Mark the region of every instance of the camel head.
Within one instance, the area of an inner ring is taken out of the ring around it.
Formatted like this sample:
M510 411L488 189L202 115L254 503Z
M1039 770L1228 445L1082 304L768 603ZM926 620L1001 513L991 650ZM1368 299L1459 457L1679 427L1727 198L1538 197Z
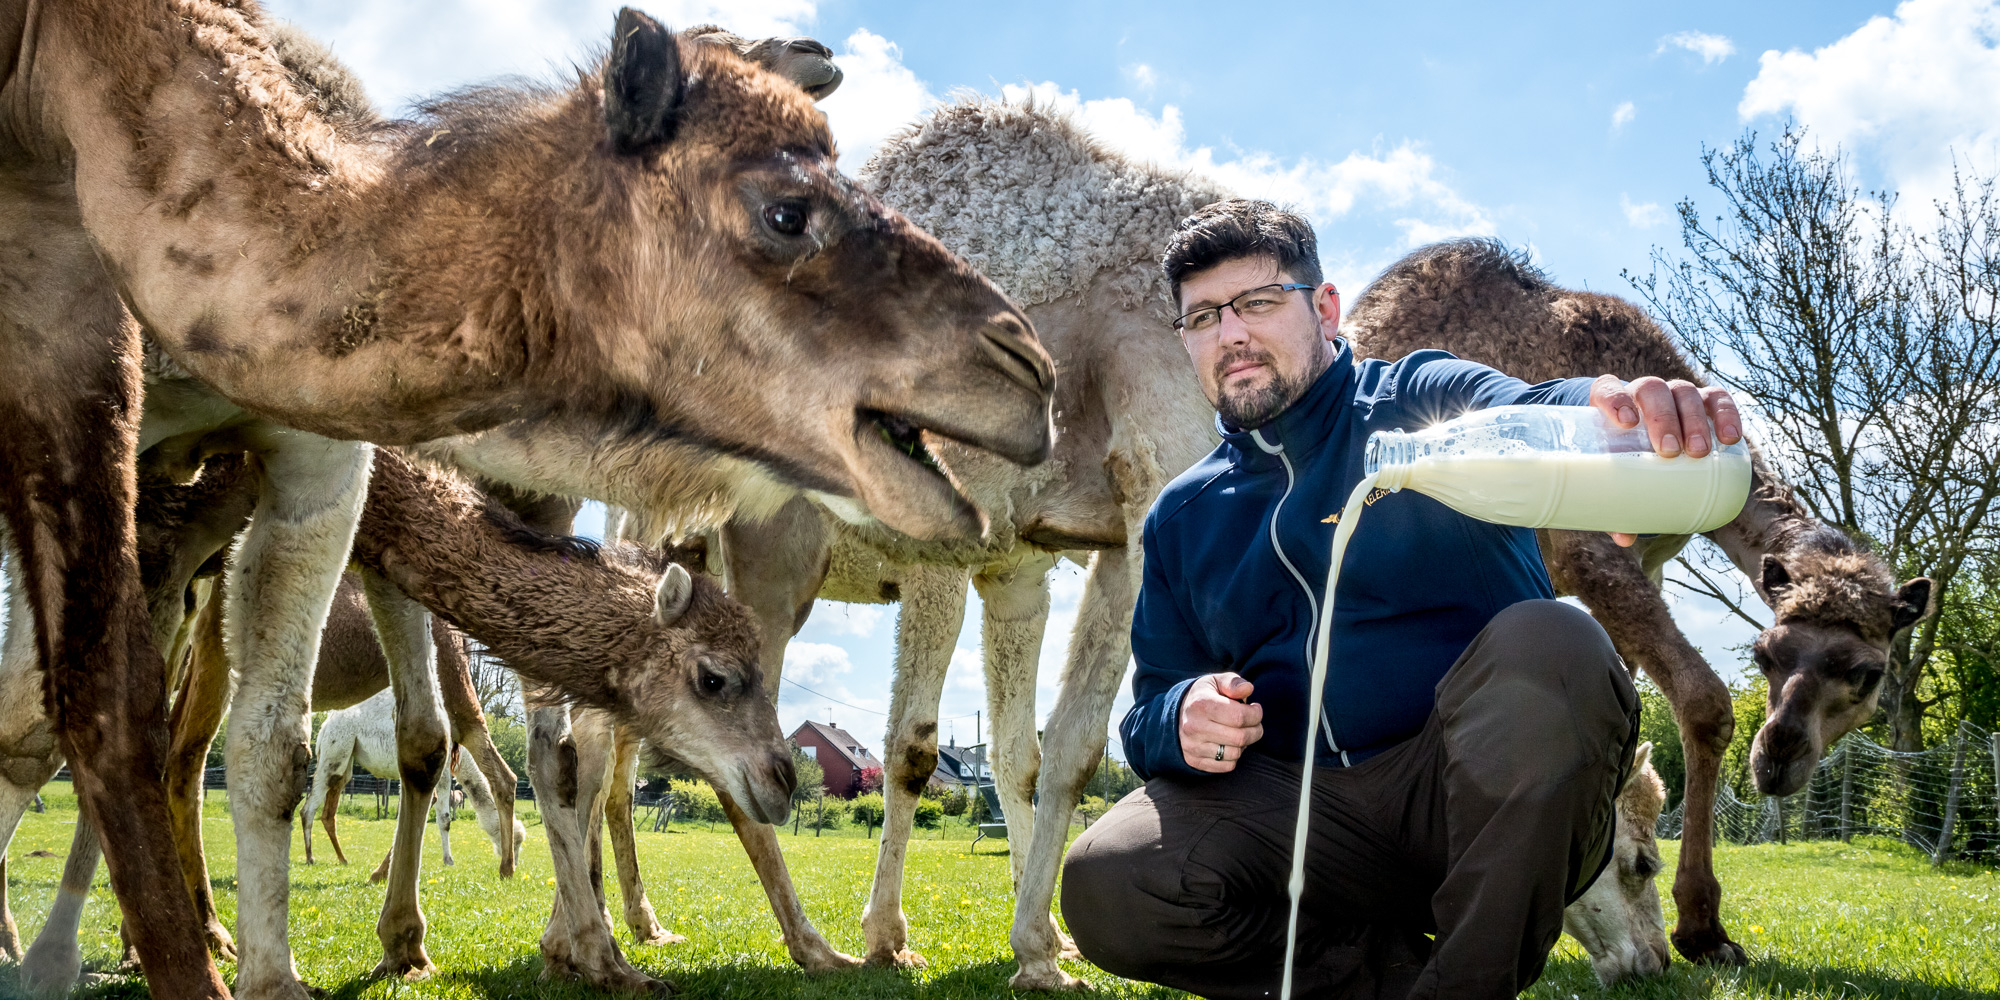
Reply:
M506 159L498 148L468 157L473 146L541 137L577 145L537 187L538 210L509 224L542 273L495 305L521 314L530 368L545 350L548 368L527 390L544 398L515 412L549 428L582 428L602 456L661 449L751 464L780 483L858 500L883 521L918 538L969 537L984 531L983 517L939 468L926 442L949 440L1029 465L1045 460L1052 446L1053 367L1024 313L961 259L840 173L826 120L800 86L740 56L732 45L685 42L629 7L619 14L612 48L598 76L545 111L557 120L536 129L517 125L520 116L544 112L488 94L439 101L417 131L445 136L427 153L413 140L406 158ZM604 496L594 476L566 492Z
M842 82L844 74L832 61L832 52L826 45L810 37L775 37L753 40L746 39L716 25L708 24L685 30L679 34L682 39L727 46L744 58L790 80L815 101L822 100L834 92Z
M1888 567L1832 528L1822 528L1783 555L1765 554L1758 589L1775 614L1774 624L1756 638L1753 659L1769 683L1767 719L1752 743L1750 765L1758 790L1767 795L1790 795L1803 788L1828 745L1868 721L1875 711L1895 636L1924 618L1930 612L1933 581L1919 576L1897 587Z
M792 759L772 701L765 693L759 663L759 638L748 608L724 593L712 577L691 574L684 565L668 562L659 573L651 614L638 632L639 662L615 666L608 679L617 694L613 715L735 800L758 823L780 823L787 817L796 780Z
M1664 971L1670 959L1656 877L1663 867L1653 833L1666 798L1664 785L1650 763L1651 743L1642 743L1616 801L1616 824L1612 858L1595 882L1564 911L1564 929L1583 945L1602 984L1608 987L1624 979L1655 975Z

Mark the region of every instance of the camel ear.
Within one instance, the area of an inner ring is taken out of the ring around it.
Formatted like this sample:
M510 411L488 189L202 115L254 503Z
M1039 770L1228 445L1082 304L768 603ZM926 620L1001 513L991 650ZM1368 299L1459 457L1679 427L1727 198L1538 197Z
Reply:
M1649 741L1641 743L1635 752L1631 767L1620 790L1629 789L1633 783L1639 779L1649 763L1653 744Z
M1792 579L1788 571L1774 555L1767 554L1762 558L1760 588L1767 600L1775 601L1785 589L1791 586Z
M619 10L611 54L603 73L604 113L612 149L622 154L640 153L672 139L686 88L678 42L673 33L645 14L629 7Z
M664 626L673 626L689 608L693 594L693 582L689 571L679 563L669 564L656 589L656 605L655 616L658 623Z
M1934 581L1924 577L1917 577L1902 585L1897 594L1895 607L1892 612L1892 634L1914 625L1929 613Z

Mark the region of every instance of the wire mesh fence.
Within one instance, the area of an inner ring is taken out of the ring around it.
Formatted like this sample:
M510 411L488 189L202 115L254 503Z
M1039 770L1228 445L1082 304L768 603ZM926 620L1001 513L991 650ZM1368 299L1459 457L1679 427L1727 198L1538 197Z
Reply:
M1856 733L1843 738L1820 761L1806 787L1792 796L1739 798L1727 784L1720 789L1715 807L1716 839L1738 844L1836 839L1847 840L1859 834L1895 837L1931 855L1935 862L1953 857L2000 864L2000 799L1996 798L1995 768L2000 766L2000 736L1963 721L1948 740L1920 752L1898 753ZM1686 802L1661 815L1655 835L1671 840L1681 837Z

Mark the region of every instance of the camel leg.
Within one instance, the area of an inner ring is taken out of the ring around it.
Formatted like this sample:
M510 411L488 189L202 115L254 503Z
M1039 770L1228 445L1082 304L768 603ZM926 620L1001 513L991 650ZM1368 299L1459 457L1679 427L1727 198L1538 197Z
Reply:
M232 820L238 848L238 996L258 1000L306 1000L288 945L289 825L310 781L309 714L311 687L322 629L349 551L365 496L372 448L274 427L260 432L254 446L265 472L253 518L227 565L225 615L231 661L240 679L229 719L226 751Z
M1016 989L1079 988L1082 982L1062 971L1056 962L1064 949L1051 910L1058 871L1067 843L1069 819L1104 749L1110 709L1130 656L1130 625L1137 589L1140 557L1138 552L1139 524L1129 526L1130 548L1099 551L1093 561L1068 651L1058 698L1044 729L1039 803L1035 810L1035 822L1017 889L1011 940L1020 968L1009 983ZM1010 850L1019 852L1022 844L1010 834Z
M622 727L615 729L615 755L612 770L613 777L606 799L605 813L618 877L625 920L638 943L660 945L685 942L684 936L667 931L658 923L655 910L647 898L638 862L633 822L633 790L636 780L638 738Z
M86 809L81 807L57 893L46 921L24 956L20 970L20 984L30 996L49 998L66 996L76 985L81 974L81 957L78 939L81 917L102 852L98 832Z
M554 864L557 890L550 920L540 942L546 965L542 974L545 979L575 978L601 990L641 993L661 989L662 983L631 966L615 943L601 901L592 888L589 841L583 820L589 815L589 802L581 801L578 746L571 734L568 709L551 694L533 690L524 694L529 707L529 773Z
M1034 827L1034 794L1042 760L1035 727L1035 705L1040 654L1049 608L1047 575L1057 562L1054 556L1038 552L1011 565L989 567L973 579L985 607L982 628L994 783L1009 829L1009 855L1012 883L1017 888L1021 883ZM1065 957L1076 957L1073 944L1058 930L1056 935Z
M345 786L351 778L351 774L344 771L330 776L326 784L322 803L319 807L319 819L339 864L344 865L348 864L337 836L336 819L339 801ZM308 861L310 862L310 842L308 836ZM302 821L302 826L310 822L310 817Z
M725 790L718 788L717 793L726 815L750 859L780 927L790 957L807 973L822 973L854 968L864 964L862 960L835 950L805 915L780 849L775 826L753 821Z
M617 752L615 726L605 712L586 710L572 715L572 734L577 756L577 800L578 819L587 849L590 886L596 906L594 911L609 934L612 924L604 888L602 863L604 810Z
M43 785L60 769L63 761L57 749L55 732L43 709L41 672L34 643L35 631L23 584L11 572L7 577L7 631L0 652L0 865L22 818ZM23 951L5 894L4 869L0 869L0 956L17 963L23 959ZM4 527L0 527L0 552L6 548Z
M1679 917L1671 940L1688 961L1731 965L1746 962L1745 950L1731 940L1719 917L1721 887L1713 872L1713 815L1722 758L1733 736L1734 714L1728 689L1674 623L1663 599L1636 559L1601 534L1553 531L1540 533L1545 560L1557 589L1576 595L1603 626L1623 659L1644 669L1672 705L1682 737L1686 766L1683 834L1674 888Z
M170 834L162 773L168 740L166 670L156 645L137 563L134 474L141 398L139 326L126 314L77 217L75 195L66 177L15 174L7 182L14 201L0 225L0 267L17 293L0 298L0 428L0 506L15 544L16 574L25 584L55 730L84 812L103 823L112 885L148 970L150 993L161 1000L228 997L198 929Z
M449 780L443 780L433 794L433 807L439 832L442 863L447 866L455 866L455 860L451 855L449 841L449 830L455 818L455 810L452 804L452 786ZM447 775L450 771L448 766L444 770Z
M426 924L418 899L423 840L431 804L445 770L448 741L441 697L435 681L434 645L427 612L377 573L364 569L361 575L372 618L388 662L395 705L396 748L401 789L397 826L388 864L388 890L376 930L385 954L372 973L378 976L400 976L409 981L421 980L435 970L423 947Z
M201 830L203 782L209 749L229 703L229 668L223 644L220 590L205 582L199 586L205 593L191 633L192 659L170 717L171 740L167 768L168 801L185 883L212 954L222 961L236 961L234 941L219 919L207 871Z
M751 608L761 639L760 660L767 693L774 703L778 702L786 645L805 623L830 566L830 538L818 507L802 496L789 501L769 520L752 525L728 522L719 533L727 591Z
M488 789L497 831L521 830L515 818L515 790L518 779L494 745L471 678L469 660L462 637L440 619L432 618L433 637L437 652L438 680L453 743L470 751L483 787ZM511 878L518 860L520 843L503 846L496 840L500 878ZM461 784L467 777L461 773Z
M955 567L913 565L904 579L897 631L897 651L889 721L884 754L887 765L884 777L885 816L870 901L863 915L867 962L875 965L922 968L926 963L922 956L907 948L907 922L900 905L907 847L919 794L936 770L937 711L950 658L963 621L968 571Z

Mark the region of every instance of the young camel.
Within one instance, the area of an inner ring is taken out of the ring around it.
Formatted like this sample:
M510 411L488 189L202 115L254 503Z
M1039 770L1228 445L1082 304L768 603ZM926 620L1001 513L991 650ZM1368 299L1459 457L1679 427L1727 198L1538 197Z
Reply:
M644 15L623 11L603 73L558 91L480 92L427 106L423 122L341 130L306 99L274 57L255 5L189 0L97 0L49 7L12 0L0 43L37 56L9 67L7 176L0 267L20 294L0 303L0 366L14 376L0 393L5 512L19 550L59 738L77 776L84 812L112 847L112 878L157 997L226 996L182 893L158 775L166 748L164 669L144 627L132 519L139 339L128 303L179 362L235 403L314 434L408 442L473 431L522 417L627 451L669 438L717 468L658 484L700 498L757 474L864 499L881 517L921 536L976 533L979 517L947 482L901 449L927 428L1026 462L1046 456L1051 372L1026 320L958 260L838 177L824 121L805 95L718 45L682 46ZM238 664L259 685L256 730L232 720L231 757L294 775L284 795L236 811L239 842L250 853L282 858L300 782L309 639ZM248 996L303 996L283 943L284 883L258 881L242 899L276 938L244 953L237 987ZM317 496L320 534L352 526L363 454ZM565 491L596 493L588 458L570 460ZM303 574L324 588L299 598L330 596L333 572ZM254 590L269 581L253 570L233 578Z
M1608 987L1628 978L1641 978L1663 973L1670 959L1656 877L1663 867L1653 832L1666 799L1666 788L1650 762L1651 742L1638 746L1633 765L1617 797L1613 858L1584 894L1564 910L1564 929L1586 949L1601 984Z
M1845 535L1816 521L1753 448L1753 485L1749 501L1737 519L1706 535L1755 583L1775 622L1756 639L1755 660L1771 684L1770 716L1753 744L1753 774L1765 794L1790 794L1804 783L1825 747L1872 716L1891 643L1931 609L1933 582L1920 576L1898 586L1888 567ZM1359 297L1343 327L1357 355L1394 359L1419 348L1440 348L1532 381L1599 372L1703 381L1671 341L1640 309L1619 298L1558 288L1521 256L1490 240L1460 240L1419 249L1392 266ZM1655 680L1674 708L1687 755L1686 824L1674 887L1679 916L1672 943L1689 961L1740 964L1746 957L1719 920L1720 886L1712 872L1713 808L1722 757L1733 735L1734 718L1727 688L1671 619L1659 589L1661 567L1688 543L1688 536L1659 536L1622 550L1601 533L1540 532L1544 560L1557 590L1578 596L1609 633L1622 656Z
M336 834L336 815L340 795L357 765L379 776L394 776L398 769L394 706L391 692L385 690L355 706L329 713L319 729L313 786L301 806L300 823L308 865L314 863L311 831L314 814L319 814L339 863L347 863ZM461 757L456 746L452 747L450 772L464 784L464 797L469 800L482 827L502 860L516 854L527 837L525 826L516 818L510 831L504 827L489 785L467 755ZM449 786L439 787L434 800L443 864L455 865L448 838L455 810ZM391 855L387 853L369 880L377 883L388 876Z
M746 610L705 577L696 581L683 566L631 547L598 547L532 530L510 511L444 473L424 471L392 451L382 451L354 551L358 561L484 644L536 687L531 700L540 708L564 703L595 710L667 751L708 780L760 824L779 822L788 812L794 777L772 701L765 696L754 626ZM593 891L587 826L602 783L602 770L581 759L571 741L559 741L557 753L529 761L559 877L556 905L543 940L546 976L584 974L602 985L615 969L618 989L648 989L658 984L623 961L604 918L601 887ZM589 603L564 598L579 592L595 596ZM545 712L530 724L546 725Z

